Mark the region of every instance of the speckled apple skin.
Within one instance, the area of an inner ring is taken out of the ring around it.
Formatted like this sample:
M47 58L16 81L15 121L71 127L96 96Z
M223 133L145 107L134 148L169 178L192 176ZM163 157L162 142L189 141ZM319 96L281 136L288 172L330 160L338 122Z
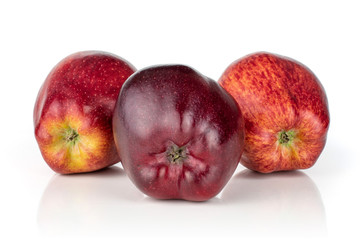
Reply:
M109 53L98 51L85 51L70 55L57 64L48 75L39 92L36 101L33 115L35 132L35 136L43 157L49 166L56 172L65 174L95 171L116 163L120 161L114 142L111 123L115 104L121 88L125 80L136 70L131 64L117 56ZM79 140L76 144L69 146L64 142L63 133L68 127L77 131L79 135Z
M181 199L193 201L205 201L217 195L229 180L236 168L243 150L243 122L240 111L234 99L216 82L204 76L191 68L181 65L167 65L150 67L137 72L128 79L122 89L116 105L113 120L113 125L115 140L126 173L138 188L144 193L152 197L160 199ZM171 163L167 156L167 150L175 144L180 147L185 147L187 158L179 163Z
M245 146L244 153L241 159L241 163L248 168L263 173L288 170L305 169L313 166L324 148L330 121L327 98L323 87L315 75L306 67L297 61L281 56L265 52L261 52L246 56L232 63L225 71L218 81L222 87L228 91L236 100L242 110L245 122ZM295 131L295 137L291 144L285 146L279 143L279 131Z

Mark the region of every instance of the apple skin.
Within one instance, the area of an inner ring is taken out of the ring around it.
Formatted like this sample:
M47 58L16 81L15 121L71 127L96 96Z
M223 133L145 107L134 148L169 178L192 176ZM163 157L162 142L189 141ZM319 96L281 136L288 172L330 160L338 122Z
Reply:
M123 83L136 70L131 64L115 55L99 51L84 51L70 55L57 64L48 75L39 92L35 104L33 118L36 139L43 157L47 164L57 173L66 174L96 171L114 164L120 161L113 138L112 129L112 116L116 101Z
M241 113L234 99L216 82L206 77L189 67L181 65L161 65L143 69L135 73L127 80L122 89L115 107L113 122L114 137L125 171L134 184L146 195L159 199L180 199L192 201L205 201L217 195L228 181L236 169L243 150L244 131Z
M330 121L327 98L323 87L315 75L306 67L293 59L265 52L259 52L244 57L232 63L225 71L218 81L222 87L228 91L236 100L242 111L245 123L245 144L244 153L240 161L247 168L264 173L309 168L313 166L324 148Z

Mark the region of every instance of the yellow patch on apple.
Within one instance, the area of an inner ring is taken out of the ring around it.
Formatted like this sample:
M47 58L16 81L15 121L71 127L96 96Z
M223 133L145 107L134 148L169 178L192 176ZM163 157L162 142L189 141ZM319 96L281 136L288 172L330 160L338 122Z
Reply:
M56 161L65 167L70 170L81 169L87 166L88 160L91 158L100 156L106 145L106 141L103 136L102 131L96 128L91 128L84 117L79 114L69 114L62 118L58 116L54 117L49 117L43 124L48 140L44 145L45 155L50 159L56 159Z

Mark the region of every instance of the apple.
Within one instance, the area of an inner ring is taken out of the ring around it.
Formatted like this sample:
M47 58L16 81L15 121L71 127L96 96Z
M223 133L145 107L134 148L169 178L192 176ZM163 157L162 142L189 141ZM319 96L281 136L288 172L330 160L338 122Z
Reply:
M124 169L131 180L142 192L151 197L159 199L182 199L192 201L204 201L216 196L228 181L236 169L243 150L243 122L239 108L234 100L217 82L210 79L189 67L181 65L158 65L160 66L149 67L135 73L128 79L122 88L114 110L113 123L114 139L121 158Z
M313 166L324 148L329 126L329 114L327 98L323 87L317 78L307 67L292 59L274 54L263 52L248 55L234 62L227 68L218 81L222 87L228 91L236 100L242 111L245 123L245 142L244 153L240 161L245 167L262 173L309 168Z
M35 104L33 117L36 139L43 157L47 164L57 173L66 174L95 171L107 167L120 161L113 138L112 129L112 119L114 107L121 88L124 82L136 70L131 64L117 56L112 54L98 51L84 51L70 55L57 64L48 75L39 92Z

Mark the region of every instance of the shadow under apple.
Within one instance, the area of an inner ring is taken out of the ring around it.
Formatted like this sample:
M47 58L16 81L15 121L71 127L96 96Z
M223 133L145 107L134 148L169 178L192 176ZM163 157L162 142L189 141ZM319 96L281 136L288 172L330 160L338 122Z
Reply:
M234 210L230 217L239 225L239 231L247 232L249 235L262 236L272 236L317 237L326 236L326 220L325 211L319 191L314 182L304 172L298 171L280 172L268 174L263 174L247 170L243 170L232 178L223 191L221 197L222 201Z

